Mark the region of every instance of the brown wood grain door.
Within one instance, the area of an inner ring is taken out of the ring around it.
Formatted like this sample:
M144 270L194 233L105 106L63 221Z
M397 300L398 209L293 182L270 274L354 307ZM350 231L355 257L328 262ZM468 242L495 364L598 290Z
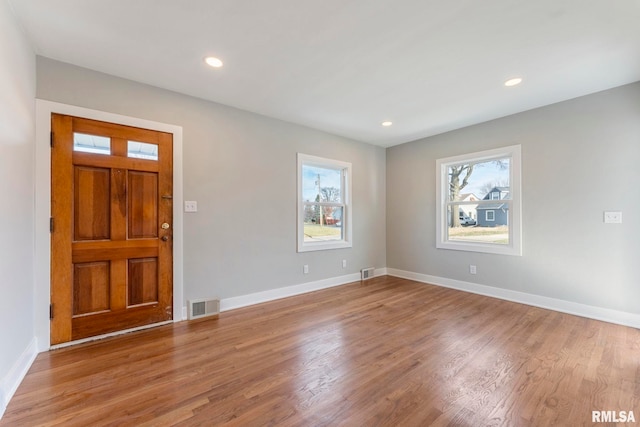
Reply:
M172 134L74 117L52 114L52 198L51 297L52 306L51 343L56 344L173 319L172 246L172 180Z

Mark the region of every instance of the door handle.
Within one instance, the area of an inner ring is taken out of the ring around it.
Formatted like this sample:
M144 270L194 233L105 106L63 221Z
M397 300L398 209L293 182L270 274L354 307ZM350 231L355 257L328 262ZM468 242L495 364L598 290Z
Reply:
M161 240L166 242L167 240L168 242L169 238L168 236L163 236L162 235Z

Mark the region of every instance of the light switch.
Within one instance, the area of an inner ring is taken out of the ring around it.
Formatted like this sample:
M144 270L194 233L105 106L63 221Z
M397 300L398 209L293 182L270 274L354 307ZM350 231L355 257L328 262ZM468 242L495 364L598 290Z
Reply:
M197 201L185 201L184 204L184 211L187 212L197 212Z
M604 214L604 223L622 223L622 212L618 211L605 211Z

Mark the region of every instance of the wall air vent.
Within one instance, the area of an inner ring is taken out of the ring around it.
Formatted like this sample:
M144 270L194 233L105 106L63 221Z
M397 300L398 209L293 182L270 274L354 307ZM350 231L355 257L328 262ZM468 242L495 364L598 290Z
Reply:
M201 318L211 316L218 315L220 311L220 300L216 299L208 300L201 299L197 300L189 300L188 305L188 318L189 320Z
M366 268L361 270L361 280L366 280L372 278L374 275L374 268L372 267L370 268Z

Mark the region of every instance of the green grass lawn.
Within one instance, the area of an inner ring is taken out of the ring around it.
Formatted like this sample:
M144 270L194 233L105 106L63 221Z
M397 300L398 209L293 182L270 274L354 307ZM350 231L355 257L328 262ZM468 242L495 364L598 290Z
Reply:
M473 227L453 227L448 230L450 240L471 241L478 241L490 243L505 244L509 244L508 235L508 226L486 227L479 227L475 226Z
M322 238L325 240L341 239L342 228L331 225L327 225L321 226L318 224L308 224L304 223L304 229L305 239Z

